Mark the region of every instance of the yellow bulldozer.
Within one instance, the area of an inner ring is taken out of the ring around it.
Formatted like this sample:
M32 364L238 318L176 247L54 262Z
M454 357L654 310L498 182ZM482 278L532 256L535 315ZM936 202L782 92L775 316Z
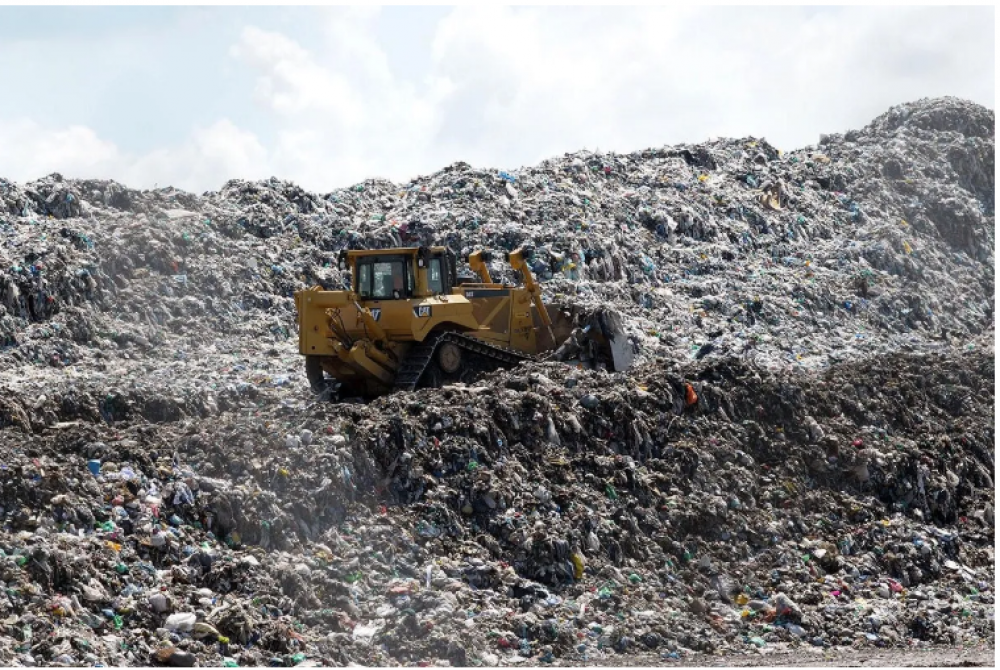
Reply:
M633 350L623 331L620 316L608 307L590 311L544 304L528 263L532 250L520 249L504 254L512 269L520 274L521 284L495 283L487 269L493 255L487 251L475 251L465 258L473 275L458 277L456 254L446 247L412 247L404 248L341 251L339 264L350 273L350 286L345 290L327 290L319 286L295 293L299 327L299 351L305 356L307 377L314 393L334 392L341 397L375 397L394 391L471 381L486 372L515 366L522 361L551 358L590 367L623 371L632 365Z

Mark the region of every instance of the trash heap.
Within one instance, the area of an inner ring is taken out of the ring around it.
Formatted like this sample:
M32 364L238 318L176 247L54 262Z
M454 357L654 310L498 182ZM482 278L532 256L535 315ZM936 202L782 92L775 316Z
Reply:
M15 346L17 361L65 365L106 347L157 348L165 337L173 350L221 333L272 337L295 332L293 291L311 285L342 287L344 278L335 265L340 249L447 243L455 250L533 248L532 268L544 282L547 299L594 306L612 303L626 315L639 352L676 361L744 356L767 368L812 368L910 347L936 347L962 341L993 327L994 168L993 113L972 103L946 98L897 106L860 131L822 137L820 145L784 154L760 139L724 140L625 154L578 153L513 172L475 169L461 162L402 186L376 179L320 196L276 179L261 182L229 181L222 190L197 196L171 189L137 192L112 182L67 180L56 174L23 186L0 181L0 228L6 239L0 262L0 342ZM509 278L509 270L496 260L492 273Z
M723 140L626 154L577 153L517 171L488 171L460 163L402 186L376 179L320 196L282 181L229 181L219 192L137 191L113 182L51 176L22 186L0 179L0 569L5 583L0 660L5 665L237 665L602 663L625 655L661 661L723 655L872 647L979 648L993 640L994 505L994 114L972 103L945 97L895 107L860 131L822 137L819 145L783 154L762 139ZM526 364L471 385L398 394L364 405L330 405L310 395L297 351L293 291L310 285L343 286L335 260L340 249L446 243L458 252L528 246L547 301L617 308L623 315L641 364L627 374L581 370L554 363Z
M3 432L3 561L9 616L0 658L4 663L212 664L411 663L447 661L456 665L567 661L598 662L615 654L654 653L665 659L798 648L984 645L993 637L993 351L982 350L946 355L899 355L815 372L770 373L736 362L705 362L671 373L655 362L624 376L541 363L501 374L492 383L394 395L365 406L291 401L285 387L267 388L209 416L162 422L91 422L58 415L53 427L30 435L12 428Z

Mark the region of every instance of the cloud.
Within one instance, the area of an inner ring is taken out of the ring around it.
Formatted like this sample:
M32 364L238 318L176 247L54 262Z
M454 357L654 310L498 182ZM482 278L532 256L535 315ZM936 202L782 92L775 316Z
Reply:
M993 9L924 7L558 8L468 6L454 9L434 26L430 41L407 40L405 26L395 26L392 39L382 38L378 27L400 20L393 11L368 8L315 9L311 35L245 24L229 51L230 62L252 81L252 101L263 115L262 126L242 127L225 117L194 130L181 142L137 156L84 126L43 127L29 120L0 121L0 173L21 180L58 170L69 176L109 176L139 187L172 184L197 191L218 188L229 178L260 178L274 174L320 192L376 176L402 181L459 160L505 170L583 148L626 151L717 136L763 135L785 150L815 142L819 134L860 127L893 104L928 96L959 95L993 106L994 81ZM392 64L418 55L423 73L403 77Z
M104 171L117 169L121 164L121 154L115 145L98 137L94 131L86 127L75 125L57 129L46 128L28 119L18 119L0 124L0 173L16 180L22 181L58 171L74 176L80 175L94 176Z
M626 151L713 136L763 135L787 150L815 142L820 134L862 126L891 105L925 96L954 94L993 103L993 31L969 29L992 10L838 8L527 8L468 6L457 8L440 21L428 46L378 43L372 27L384 14L336 9L326 14L327 49L308 52L287 35L248 27L233 53L256 73L260 103L270 110L280 131L272 150L275 170L312 188L325 189L377 175L402 181L461 159L482 166L512 168L582 148ZM389 49L429 49L429 67L423 79L399 80L390 66Z
M113 178L135 187L147 188L170 185L193 191L217 189L230 177L263 178L269 176L267 151L252 133L238 129L230 120L223 119L206 128L196 128L185 142L177 146L155 150L139 157L128 155L113 143L99 138L93 130L85 127L47 128L27 119L6 122L0 121L0 146L5 147L0 157L0 173L16 181L25 182L56 172L71 178Z
M929 95L958 94L993 102L993 31L969 31L978 14L942 8L838 9L819 12L809 8L640 8L630 12L469 6L457 9L443 22L433 46L436 68L455 83L461 104L443 110L451 136L440 139L463 145L479 161L495 161L502 156L524 163L580 147L627 150L723 135L764 135L789 150L815 141L820 133L862 125L891 105Z
M326 29L330 47L323 62L285 35L248 26L231 52L240 62L253 69L257 79L256 98L270 112L279 131L272 152L275 169L283 176L324 191L371 177L405 179L430 168L426 158L435 156L432 144L440 119L439 111L450 89L447 81L432 77L422 88L396 78L389 67L387 56L371 34L372 13L342 12L331 16Z
M154 151L131 162L127 169L137 183L148 185L152 182L161 186L170 185L197 192L217 189L229 178L261 179L270 176L268 152L253 133L240 129L227 119L222 119L209 127L195 130L188 141L178 147Z

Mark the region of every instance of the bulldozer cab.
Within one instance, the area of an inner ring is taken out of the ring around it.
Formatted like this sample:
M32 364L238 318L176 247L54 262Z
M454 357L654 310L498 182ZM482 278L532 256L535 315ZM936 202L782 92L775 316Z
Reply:
M455 268L455 255L445 248L421 248L377 252L366 251L342 252L341 266L350 266L353 290L361 301L399 300L448 294L454 284Z

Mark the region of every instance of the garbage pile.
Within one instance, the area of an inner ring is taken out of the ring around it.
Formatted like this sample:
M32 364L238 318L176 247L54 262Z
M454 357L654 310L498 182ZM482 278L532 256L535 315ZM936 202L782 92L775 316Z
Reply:
M446 243L455 250L533 248L532 267L544 283L547 299L595 306L612 303L630 317L631 334L642 355L660 355L676 362L742 356L768 368L811 368L913 346L933 348L964 340L992 327L994 216L993 112L972 103L946 98L897 106L862 130L823 137L820 145L784 154L760 139L725 140L617 155L582 152L513 172L475 169L461 162L402 186L376 179L320 196L276 179L260 182L230 181L220 191L197 196L170 189L136 192L113 182L72 181L57 174L23 186L0 182L0 227L7 241L0 262L0 342L17 347L19 359L67 365L96 345L155 347L160 337L203 338L221 332L272 336L294 331L293 291L306 286L342 287L345 278L335 265L339 249ZM510 278L499 259L490 271Z
M946 355L902 355L834 367L823 373L768 373L738 362L705 363L672 373L653 363L629 375L578 370L553 363L519 367L486 384L394 395L365 406L290 401L284 388L269 388L216 415L161 423L64 421L30 436L12 428L1 433L5 524L0 542L9 612L0 658L6 664L54 663L295 665L302 662L387 664L447 661L455 665L572 660L599 662L612 654L654 652L673 660L701 653L745 653L803 647L982 645L993 639L993 351L982 350Z
M22 186L0 179L0 567L4 582L0 660L5 665L493 665L593 662L643 653L665 662L705 654L764 654L791 649L978 647L993 644L994 112L948 97L897 106L861 130L822 137L819 145L783 154L762 139L723 140L619 155L580 152L517 171L486 171L459 163L401 186L376 179L320 196L281 180L228 182L219 192L137 191L113 182L48 177ZM624 317L641 365L627 374L581 370L554 363L525 365L469 385L397 394L366 405L320 403L308 390L295 340L294 290L313 285L341 288L340 249L445 243L458 252L528 246L547 301L614 306Z

